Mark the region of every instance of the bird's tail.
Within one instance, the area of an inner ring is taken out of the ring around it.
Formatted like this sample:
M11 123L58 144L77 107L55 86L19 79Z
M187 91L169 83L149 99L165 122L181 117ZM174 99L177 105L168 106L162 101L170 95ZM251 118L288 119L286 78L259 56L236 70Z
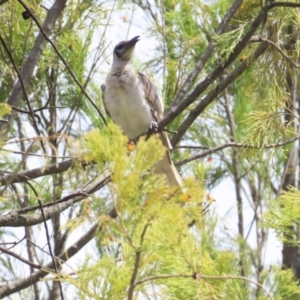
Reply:
M157 163L155 167L155 171L158 173L165 174L167 177L171 185L175 185L181 187L182 185L182 180L176 168L171 160L170 161L169 153L165 153L167 154Z

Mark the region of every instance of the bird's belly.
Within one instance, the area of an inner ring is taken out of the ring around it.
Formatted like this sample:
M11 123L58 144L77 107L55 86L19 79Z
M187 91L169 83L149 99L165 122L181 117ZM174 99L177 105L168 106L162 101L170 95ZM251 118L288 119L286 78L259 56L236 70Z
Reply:
M130 138L134 138L149 128L150 124L153 120L153 118L149 104L145 98L143 93L132 92L124 90L115 89L107 98L111 100L106 102L106 106L114 122L121 127L124 133Z

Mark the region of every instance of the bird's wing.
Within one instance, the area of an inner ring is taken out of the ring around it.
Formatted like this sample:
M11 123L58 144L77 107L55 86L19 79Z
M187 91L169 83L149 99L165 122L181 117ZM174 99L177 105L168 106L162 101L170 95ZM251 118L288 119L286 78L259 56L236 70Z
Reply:
M107 109L105 103L106 105L105 100L105 84L103 84L101 85L102 97L104 108L108 116L111 118L111 117L108 110Z
M163 103L155 87L148 78L145 74L138 72L138 77L143 86L145 95L148 102L153 112L155 120L158 122L163 118Z
M163 117L163 103L161 98L160 98L156 88L155 87L147 77L147 76L142 73L138 72L138 77L143 86L145 96L150 106L152 113L153 116L156 122L159 122ZM169 149L173 149L168 138L166 132L162 132L161 135L163 144Z

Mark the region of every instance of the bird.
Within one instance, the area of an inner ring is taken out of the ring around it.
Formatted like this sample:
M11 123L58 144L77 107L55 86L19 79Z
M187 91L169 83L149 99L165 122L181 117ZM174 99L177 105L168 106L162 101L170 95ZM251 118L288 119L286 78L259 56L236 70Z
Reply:
M140 135L163 118L163 102L158 93L155 87L146 75L135 70L131 64L131 61L136 44L140 40L140 36L135 36L134 38L120 42L114 47L113 54L113 61L111 69L106 78L106 83L101 85L102 94L102 98L105 110L110 117L122 130L125 135L130 139L134 139ZM170 185L182 187L182 179L172 161L170 156L171 144L165 131L162 131L158 133L161 140L166 149L166 151L162 159L155 164L154 169L157 174L165 174Z

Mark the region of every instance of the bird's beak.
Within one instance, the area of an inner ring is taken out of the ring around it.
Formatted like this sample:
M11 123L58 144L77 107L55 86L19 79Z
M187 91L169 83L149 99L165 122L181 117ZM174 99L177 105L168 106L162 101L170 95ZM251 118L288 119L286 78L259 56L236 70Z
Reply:
M135 46L138 41L140 40L140 36L137 36L128 41L127 42L126 48L129 49Z
M135 47L136 43L140 40L140 36L137 36L131 39L132 40L125 41L122 43L123 45L122 49L119 50L117 49L118 45L116 47L117 58L123 60L127 61L131 60Z

